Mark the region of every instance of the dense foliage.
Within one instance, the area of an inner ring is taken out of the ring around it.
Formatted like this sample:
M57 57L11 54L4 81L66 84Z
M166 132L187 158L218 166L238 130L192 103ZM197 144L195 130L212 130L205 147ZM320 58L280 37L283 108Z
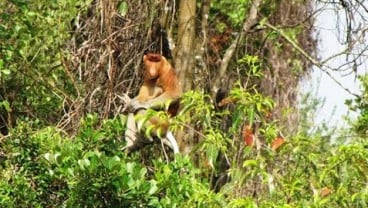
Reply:
M0 102L7 105L13 111L8 114L4 113L4 109L0 110L2 116L0 122L0 128L4 128L4 123L9 126L12 126L17 118L26 118L37 119L43 123L56 122L62 110L63 103L75 90L69 80L70 78L67 73L67 69L63 65L63 61L67 55L63 49L63 47L70 36L71 27L70 22L77 14L81 8L86 8L85 4L78 1L69 0L61 1L30 1L17 0L15 1L2 1L0 4L0 48L1 52L0 61L0 99L5 101Z
M79 133L74 138L69 138L61 131L52 127L46 127L35 132L26 124L21 124L11 133L12 137L3 143L6 157L3 163L0 196L0 207L57 207L61 206L74 207L138 207L142 206L159 207L167 207L188 205L196 207L221 206L224 202L221 194L215 194L208 189L205 181L199 180L200 171L193 167L187 158L177 157L176 160L168 163L159 159L153 160L152 167L145 167L139 163L138 155L127 157L121 150L122 142L119 138L124 129L122 125L124 121L123 117L105 121L101 128L96 129L97 117L92 115L86 117L82 122L82 127Z
M112 114L102 107L93 112L93 96L101 98L99 83L92 79L83 79L92 74L97 77L104 74L105 61L94 56L103 42L117 34L100 31L105 40L85 28L107 24L100 19L103 15L94 10L86 12L93 1L62 0L58 1L39 1L7 0L0 3L0 207L319 207L368 207L367 172L368 168L365 136L368 122L367 97L368 77L360 77L363 84L363 94L355 100L349 101L350 107L360 113L356 121L352 121L352 129L347 129L349 138L338 138L342 135L312 130L309 120L316 107L311 98L306 96L305 105L301 110L303 117L293 134L282 135L288 128L273 115L275 111L282 112L290 109L279 109L278 103L260 91L258 82L270 76L271 70L265 66L270 63L265 58L284 50L291 54L294 50L286 46L280 46L256 55L247 53L247 45L233 63L238 73L239 81L235 83L221 105L214 105L212 95L198 91L187 91L182 98L182 108L176 117L169 118L172 124L171 129L185 134L196 141L189 144L191 151L186 155L173 155L170 150L162 147L159 141L129 155L123 152L126 116L119 113ZM226 18L216 26L215 33L221 32L221 38L230 38L231 32L225 32L227 27L239 28L248 7L238 7L231 1L213 1L210 21ZM293 72L290 83L294 83L307 65L298 55L293 54L287 61ZM117 2L119 12L122 17L134 12L128 8L125 0ZM285 30L296 41L298 35L303 35L299 27ZM268 7L262 8L267 15L280 8L274 2ZM76 124L72 132L60 125L60 121ZM94 59L104 63L92 70L88 70ZM87 52L83 54L77 54L80 50L68 47L82 45ZM125 81L113 82L110 74L109 90ZM126 71L113 77L115 81L132 73ZM270 38L275 42L281 38L278 34L269 33ZM91 13L97 15L83 23L78 18L88 18ZM115 54L110 57L103 52L109 60L123 58ZM126 60L139 60L130 57L140 53L126 54ZM237 5L250 4L250 0L239 0ZM91 35L95 43L89 45L87 40ZM89 112L78 116L74 115L79 111ZM81 30L79 37L72 33ZM290 87L284 82L280 88ZM76 71L82 74L78 77L74 75ZM123 23L128 19L117 19ZM148 42L138 46L144 48ZM115 46L112 40L108 46ZM120 106L113 106L117 112ZM81 96L84 92L89 98ZM277 15L273 19L282 18Z
M228 116L225 111L222 115L217 114L207 104L198 110L196 101L188 99L194 97L198 100L207 96L188 93L185 102L194 104L186 110L198 113L190 119L201 121L205 139L198 148L200 162L195 165L189 157L179 155L167 161L157 156L141 158L142 151L156 150L161 151L159 145L154 145L128 156L120 150L125 144L121 137L124 131L125 116L120 116L114 119L104 121L100 127L96 115L89 115L81 121L81 128L76 136L71 137L61 130L54 127L34 128L31 123L19 123L2 142L0 203L2 207L56 206L121 207L147 206L152 207L249 207L297 207L301 206L322 207L367 207L366 171L368 167L366 160L368 156L364 144L357 142L345 145L341 144L332 145L324 138L313 133L305 134L301 133L287 138L279 146L275 146L275 125L269 122L259 130L258 137L264 140L258 150L256 146L247 146L236 126L231 127L227 133L221 132L217 126L221 116ZM247 95L243 94L235 106L237 112L233 119L235 124L244 117L243 113L254 112L255 117L260 116L262 111L269 108L268 101L253 99L258 96L254 94ZM212 176L221 174L221 163L225 155L230 166L225 173L229 176L228 182L215 193L211 188ZM255 109L247 107L250 102L254 102ZM234 96L240 91L234 90Z

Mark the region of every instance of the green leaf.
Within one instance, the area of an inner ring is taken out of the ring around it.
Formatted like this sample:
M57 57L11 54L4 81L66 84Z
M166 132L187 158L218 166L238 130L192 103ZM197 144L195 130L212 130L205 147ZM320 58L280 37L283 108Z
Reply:
M1 70L1 74L2 73L6 75L10 75L11 71L8 69L5 69Z
M90 165L90 161L86 158L85 159L79 160L78 159L78 164L82 170L83 170Z
M254 160L247 160L243 163L243 167L248 167L252 166L257 167L258 165L258 161Z
M133 171L135 164L133 163L127 163L126 166L127 168L126 169L128 173L133 173Z
M72 168L67 168L67 172L70 173L68 174L74 177L75 176L74 173L74 169Z
M1 106L4 107L7 112L11 112L10 106L9 102L5 100L5 101L0 102L0 108Z
M44 156L45 159L50 162L52 157L51 153L45 153Z
M157 185L157 181L151 180L150 182L151 186L148 193L149 195L153 195L158 189Z
M255 113L253 108L251 108L251 109L248 113L249 123L252 124L253 124L255 116Z
M127 13L128 11L128 6L126 2L124 1L120 2L120 3L118 7L119 14L124 17Z
M215 168L213 166L213 161L216 161L216 159L218 156L219 151L216 145L212 144L209 144L206 152L207 152L209 158L209 162L211 166L211 168Z

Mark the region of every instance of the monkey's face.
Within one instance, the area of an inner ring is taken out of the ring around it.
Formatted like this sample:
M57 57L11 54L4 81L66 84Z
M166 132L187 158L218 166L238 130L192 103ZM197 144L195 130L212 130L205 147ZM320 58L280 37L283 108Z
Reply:
M151 66L146 66L145 69L144 74L144 78L147 80L153 80L158 78L159 76L159 70L160 68L154 65L149 65Z
M143 59L145 67L144 76L145 79L148 80L153 80L158 78L160 74L160 70L163 66L162 56L158 54L146 54L148 55L144 55Z

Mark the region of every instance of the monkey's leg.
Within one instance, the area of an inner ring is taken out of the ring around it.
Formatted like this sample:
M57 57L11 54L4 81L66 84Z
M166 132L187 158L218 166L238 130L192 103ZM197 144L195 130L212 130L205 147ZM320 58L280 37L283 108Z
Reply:
M127 119L127 125L125 133L126 146L121 149L123 150L127 149L129 153L134 148L137 142L137 134L138 132L136 124L133 113L129 113Z
M140 135L138 131L144 131L147 126L155 125L152 123L152 119L150 119L146 121L136 121L133 114L131 113L129 114L128 115L127 124L127 128L125 134L125 138L127 142L127 145L122 149L128 149L129 152L133 151L134 149L138 148L142 145L144 145L152 142L153 141L151 137L144 138ZM162 139L162 142L168 146L173 149L174 154L180 153L179 152L179 148L175 138L172 133L171 131L166 130L166 133L165 138ZM145 110L141 110L137 112L137 115L143 115L147 112Z
M125 139L127 143L126 146L121 149L123 150L127 149L128 153L130 153L135 150L139 149L148 144L153 142L152 138L146 138L138 131L142 130L140 126L142 125L138 120L138 124L133 113L129 113L127 119L127 125L125 133ZM144 114L146 110L141 110L136 113L138 114Z

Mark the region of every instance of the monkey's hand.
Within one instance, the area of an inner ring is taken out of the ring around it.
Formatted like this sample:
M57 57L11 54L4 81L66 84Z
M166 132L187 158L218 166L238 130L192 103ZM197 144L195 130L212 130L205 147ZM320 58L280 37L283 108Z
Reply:
M125 104L124 109L123 107L122 112L125 112L132 113L136 112L134 108L134 105L138 105L136 103L138 102L139 103L138 99L134 98L133 99L128 96L127 94L123 94L123 96L119 96L123 101Z
M137 99L132 99L130 103L129 102L127 106L129 110L129 111L134 113L138 111L139 110L146 109L150 107L145 104L147 103L143 103L141 102Z
M132 107L134 110L134 112L144 109L152 109L158 111L163 110L167 110L169 107L175 100L162 96L160 96L145 102L139 102L138 100L134 100L134 102L131 102L132 106Z

